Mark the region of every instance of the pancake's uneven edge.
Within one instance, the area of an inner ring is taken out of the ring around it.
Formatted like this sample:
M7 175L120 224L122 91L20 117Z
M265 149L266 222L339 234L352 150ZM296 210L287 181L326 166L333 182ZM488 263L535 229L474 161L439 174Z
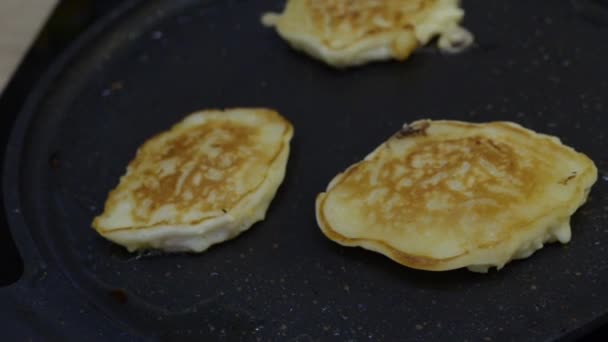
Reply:
M394 28L363 37L345 47L336 48L328 45L314 26L304 14L311 10L301 1L288 1L287 6L282 14L276 14L270 13L263 16L262 21L266 26L275 26L278 34L294 49L321 60L334 67L339 68L362 65L370 62L388 60L393 58L402 61L408 58L417 47L426 44L434 37L439 36L440 47L448 44L448 39L441 39L456 29L467 32L458 25L465 15L457 0L438 0L431 8L427 8L412 16L410 25L406 27ZM470 40L467 44L472 43L472 36L469 32ZM298 17L293 13L299 13ZM447 51L451 50L442 48Z
M380 61L392 58L399 60L405 60L418 46L418 42L413 38L408 39L408 43L403 46L398 55L389 47L395 39L395 34L388 34L370 39L363 40L346 48L338 50L331 49L325 46L320 46L314 38L304 35L293 36L280 30L278 30L280 36L285 39L292 48L303 52L313 57L324 61L328 64L334 67L339 68L362 65L372 61ZM356 61L351 57L357 55Z
M503 240L491 247L493 249L499 246L506 246L505 253L497 257L490 248L484 248L473 251L469 251L453 257L441 259L405 253L393 247L389 243L379 240L355 238L349 238L335 231L327 221L323 210L325 201L327 197L327 192L320 193L316 201L316 217L322 232L330 239L344 246L353 247L359 247L380 253L405 266L417 269L433 271L442 271L468 267L473 271L486 272L489 267L496 266L500 269L510 260L528 257L530 254L522 256L522 253L533 252L541 248L543 243L558 240L559 228L564 229L563 225L567 224L568 235L570 231L569 221L572 214L586 202L589 190L596 178L593 168L589 168L584 175L589 179L585 183L587 187L580 187L576 197L581 199L580 202L560 208L555 208L557 212L567 212L568 214L560 217L548 216L529 222L530 226L535 225L536 229L528 229L523 234L519 234L517 240L511 239ZM538 238L531 240L530 245L521 246L520 241L530 240L533 236ZM343 173L334 179L332 187L338 184L343 175ZM482 258L487 261L483 264L474 264L471 260L477 260ZM561 241L565 243L569 241Z
M317 221L324 235L331 240L347 247L359 247L380 253L403 265L414 268L430 270L440 270L435 268L445 260L442 260L410 254L399 251L383 241L377 240L367 239L349 238L333 230L327 221L323 210L327 193L323 192L317 196L316 203L316 215Z
M567 243L570 239L571 234L570 225L570 218L587 200L590 189L597 179L597 169L593 163L588 157L568 146L561 144L558 138L552 136L536 133L516 124L508 122L494 122L519 134L529 135L543 138L567 148L567 153L580 160L582 164L589 165L576 177L577 188L571 199L562 206L553 208L549 214L544 214L523 224L527 228L515 236L500 241L493 245L462 253L452 257L442 259L405 253L395 248L385 241L365 238L350 238L341 234L332 228L325 216L324 205L329 192L337 186L361 165L374 159L384 148L388 148L392 137L369 154L362 161L351 166L346 170L335 177L329 184L326 191L318 195L316 202L316 211L317 221L323 233L330 239L344 246L360 247L380 253L401 264L413 268L434 271L441 271L467 267L472 271L485 272L491 267L495 266L500 269L509 261L515 259L526 258L542 247L545 242L552 242L558 240L563 243ZM474 127L483 125L473 123L449 121L464 127ZM484 264L477 264L477 260L485 260ZM431 122L438 123L447 121L439 120ZM504 251L498 255L495 250ZM414 124L425 120L420 120L410 124ZM528 240L527 244L521 243Z

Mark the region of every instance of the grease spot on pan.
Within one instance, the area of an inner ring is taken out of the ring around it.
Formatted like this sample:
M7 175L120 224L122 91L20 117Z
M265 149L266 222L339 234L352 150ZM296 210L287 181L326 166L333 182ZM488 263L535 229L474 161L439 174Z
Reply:
M126 304L128 301L128 294L122 289L113 289L115 290L111 290L109 294L117 303L122 304Z
M51 168L57 170L55 169L59 169L61 165L61 163L58 152L53 152L50 156L48 162Z

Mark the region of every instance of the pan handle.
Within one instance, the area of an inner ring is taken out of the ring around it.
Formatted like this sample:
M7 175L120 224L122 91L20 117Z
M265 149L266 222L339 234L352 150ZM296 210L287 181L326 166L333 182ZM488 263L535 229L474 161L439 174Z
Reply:
M74 291L74 286L55 263L44 261L40 256L36 242L30 234L21 210L9 205L5 205L8 222L15 244L23 261L23 272L20 278L11 285L0 288L0 320L3 324L2 339L7 341L42 340L63 341L72 339L76 336L85 341L116 341L125 339L124 328L114 321L110 320L92 303ZM10 191L4 191L5 203L17 203L15 194ZM134 338L128 340L140 340Z
M23 262L10 231L8 223L6 218L6 214L4 210L0 210L0 256L5 265L4 265L0 282L0 287L9 285L19 279L23 272ZM4 207L1 197L0 200L0 208L4 208Z
M61 325L54 319L48 316L49 308L60 303L52 304L53 289L60 289L69 287L54 286L50 283L57 283L59 272L49 271L46 264L40 258L33 240L25 226L19 209L4 206L6 217L0 224L6 224L7 234L12 238L23 265L23 271L19 278L10 285L0 288L0 321L4 323L3 337L7 340L42 340L51 338L61 340ZM5 192L5 198L11 195Z
M136 335L127 334L124 327L117 322L107 318L104 313L80 296L74 294L74 289L57 268L52 266L23 276L18 282L0 289L0 320L2 327L2 341L64 341L73 340L76 335L81 340L95 342L129 340L137 341L144 340Z
M25 279L30 279L36 276L39 271L46 268L46 264L40 256L38 249L32 236L20 204L21 202L18 189L18 185L9 180L19 179L15 174L19 171L9 166L8 160L16 160L18 156L18 150L9 143L6 150L5 157L5 164L2 182L0 189L3 196L2 201L4 205L0 209L4 210L6 222L0 222L7 225L7 233L12 239L23 264L23 271L21 277L16 283L22 282Z

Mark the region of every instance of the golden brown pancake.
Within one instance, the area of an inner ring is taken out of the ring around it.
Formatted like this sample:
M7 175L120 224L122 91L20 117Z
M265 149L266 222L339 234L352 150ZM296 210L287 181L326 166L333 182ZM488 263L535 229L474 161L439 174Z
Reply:
M403 265L417 269L439 271L466 267L474 271L485 272L490 267L502 268L510 260L529 256L546 242L559 241L566 244L571 238L570 217L586 200L591 187L597 179L597 169L589 158L562 144L558 138L536 133L511 122L497 122L478 124L455 121L439 121L421 120L406 126L364 159L333 179L325 192L318 196L316 204L317 219L322 231L328 238L346 246L358 246L381 253Z
M210 110L194 113L167 131L157 135L145 142L129 165L117 188L111 191L106 202L104 212L93 221L93 227L104 237L126 247L131 251L141 249L161 249L167 251L187 251L200 252L212 245L234 237L250 227L254 223L263 219L269 205L284 177L289 151L289 143L293 133L292 125L275 111L255 108L240 108L222 111Z
M426 44L434 37L439 37L438 44L441 49L448 52L456 52L465 48L473 42L473 36L468 32L458 25L465 13L459 6L459 0L289 0L282 15L270 13L263 16L263 23L268 26L275 26L280 36L286 40L293 48L302 51L335 67L345 67L359 65L374 61L393 59L404 60L419 46Z

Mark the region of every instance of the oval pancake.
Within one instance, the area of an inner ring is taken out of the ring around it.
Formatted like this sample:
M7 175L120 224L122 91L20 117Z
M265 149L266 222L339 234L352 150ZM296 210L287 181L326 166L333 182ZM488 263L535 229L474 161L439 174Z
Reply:
M339 68L364 64L368 62L392 59L405 60L418 46L426 44L434 37L439 36L438 44L441 49L448 52L458 52L473 42L473 36L458 25L465 13L459 6L459 0L288 0L284 12L280 14L269 13L263 16L262 21L266 26L275 26L280 36L294 48L323 61L332 66Z
M455 121L420 120L406 126L360 162L335 177L324 192L317 197L316 206L317 221L322 231L329 239L346 246L357 246L380 253L408 267L425 270L440 271L468 267L471 271L486 272L491 267L501 268L512 259L525 258L548 242L559 241L566 244L571 238L570 217L586 200L591 187L597 179L597 169L589 158L562 144L558 138L536 133L511 122L497 122L478 124Z
M110 192L103 213L94 219L93 226L101 236L126 247L130 251L145 249L159 249L170 252L182 251L202 252L212 245L234 237L264 218L267 209L284 177L293 130L292 125L275 111L250 107L225 110L207 110L191 114L169 130L153 137L144 143L128 166L127 171L116 188Z

